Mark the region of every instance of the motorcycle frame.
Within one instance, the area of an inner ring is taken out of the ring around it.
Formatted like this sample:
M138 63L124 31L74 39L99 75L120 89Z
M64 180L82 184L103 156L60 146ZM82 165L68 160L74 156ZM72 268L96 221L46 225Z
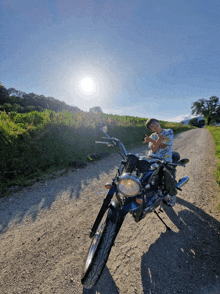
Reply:
M125 209L125 205L121 205L116 201L111 202L112 198L116 192L117 195L118 191L116 184L117 177L121 175L123 171L123 160L116 176L113 180L111 187L108 192L104 199L98 215L90 232L90 238L93 238L104 215L107 210L110 209L106 220L111 219L112 222L117 223L117 234L119 230L127 213L136 210L135 204L131 201L131 206L127 209ZM99 129L106 135L105 139L109 140L116 148L118 145L126 157L128 154L123 144L119 140L115 138L111 138L102 128ZM169 172L166 167L166 163L167 162L163 161L159 163L160 168L158 172L155 171L159 169L157 168L151 173L150 180L154 175L154 171L159 174L160 174L159 179L161 178L161 170L163 169ZM156 201L155 205L149 206L149 211L147 212L152 212L155 208L159 206L162 200L162 198ZM174 167L174 168L178 165L185 167L184 158L177 163L170 163L168 164ZM102 142L96 141L96 143L100 143L109 144L109 142ZM124 156L119 153L124 160ZM132 203L134 205L132 208Z
M93 238L104 215L107 210L109 209L112 211L108 213L107 218L107 219L111 219L112 222L117 223L117 232L118 232L120 228L127 213L130 212L134 211L137 209L138 205L136 206L134 201L132 201L128 203L125 202L124 205L120 205L118 201L112 200L114 201L111 201L115 193L118 194L118 191L117 186L115 182L116 179L114 179L110 188L106 196L103 200L103 203L98 214L93 226L90 232L90 238ZM147 176L149 177L150 175L150 179L154 174L155 170L153 171ZM118 171L118 175L120 175L120 168Z

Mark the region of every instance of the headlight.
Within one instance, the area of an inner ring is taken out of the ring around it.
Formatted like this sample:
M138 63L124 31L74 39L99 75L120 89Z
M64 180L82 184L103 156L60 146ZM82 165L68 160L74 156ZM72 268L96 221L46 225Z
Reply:
M139 192L140 194L141 188L141 184L139 180L135 177L128 174L123 174L120 178L118 185L117 184L119 192L126 196L130 196L131 197L136 196Z
M152 163L154 164L151 164L150 168L151 170L155 170L158 166L158 164L156 163Z

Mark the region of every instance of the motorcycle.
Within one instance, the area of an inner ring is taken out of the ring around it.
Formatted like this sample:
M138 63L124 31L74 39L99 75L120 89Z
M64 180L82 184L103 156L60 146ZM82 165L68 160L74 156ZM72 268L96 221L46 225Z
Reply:
M90 232L91 243L85 261L81 279L81 283L85 289L91 289L98 281L103 271L112 247L127 213L131 213L134 218L135 222L139 222L149 213L154 211L157 216L164 224L169 231L170 229L155 210L160 205L159 211L162 211L161 206L170 199L170 195L166 192L163 177L164 170L169 173L167 168L172 168L176 171L176 166L184 166L190 160L186 158L180 160L180 155L176 152L172 152L172 164L154 156L147 158L136 154L127 153L125 146L121 143L119 139L110 137L107 133L107 126L103 122L100 129L105 135L106 142L95 141L98 144L107 144L108 146L119 147L123 154L119 153L122 157L122 161L112 182L105 185L108 190L107 194L103 201L101 208ZM188 182L189 178L186 176L178 180L176 189L182 191L181 187ZM107 211L107 218L102 222L103 216ZM115 196L114 200L111 199ZM173 177L171 173L169 174Z

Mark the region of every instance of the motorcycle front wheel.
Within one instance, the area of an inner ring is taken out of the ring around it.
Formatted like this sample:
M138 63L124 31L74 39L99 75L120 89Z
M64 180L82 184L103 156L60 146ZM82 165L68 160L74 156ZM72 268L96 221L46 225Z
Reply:
M85 289L91 289L98 281L103 271L109 255L115 238L116 232L116 224L107 219L104 223L100 225L95 234L90 245L86 259L82 275L81 282Z

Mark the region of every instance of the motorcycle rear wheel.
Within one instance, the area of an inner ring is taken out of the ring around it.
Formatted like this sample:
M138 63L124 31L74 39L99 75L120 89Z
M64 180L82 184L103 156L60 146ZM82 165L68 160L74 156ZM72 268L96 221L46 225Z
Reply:
M103 271L109 255L115 238L116 232L116 224L110 221L111 220L107 220L102 224L101 224L97 230L95 235L93 238L87 254L83 271L81 281L85 289L91 289L98 281Z

